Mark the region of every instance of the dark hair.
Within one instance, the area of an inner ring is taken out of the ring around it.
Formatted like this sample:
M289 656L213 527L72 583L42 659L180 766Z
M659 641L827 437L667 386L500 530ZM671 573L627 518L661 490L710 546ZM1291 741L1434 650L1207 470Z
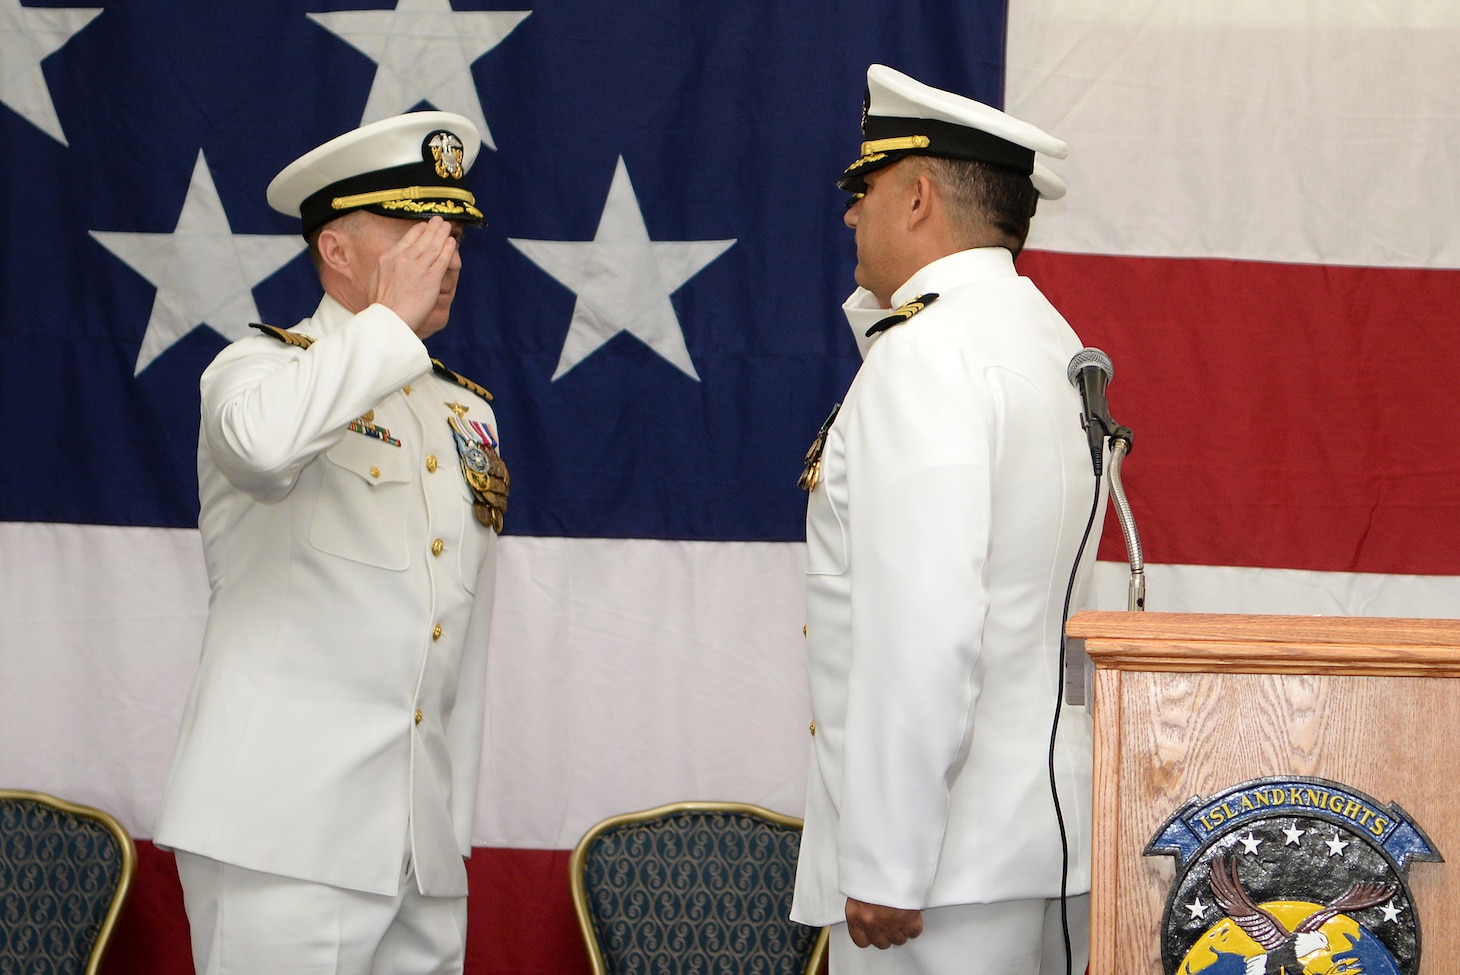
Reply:
M926 164L925 170L944 191L957 231L970 243L986 234L989 227L996 229L1008 238L1009 248L1017 254L1027 238L1030 222L1038 204L1038 195L1029 176L1014 169L983 162L940 157L916 157Z

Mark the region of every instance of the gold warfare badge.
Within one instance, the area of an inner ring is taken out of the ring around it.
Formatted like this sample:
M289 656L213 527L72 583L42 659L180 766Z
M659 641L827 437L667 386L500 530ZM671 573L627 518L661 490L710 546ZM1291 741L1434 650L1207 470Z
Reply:
M1208 798L1192 797L1161 826L1144 851L1146 856L1169 855L1177 860L1177 874L1167 899L1161 927L1163 972L1174 975L1417 975L1420 966L1421 924L1407 878L1411 861L1443 861L1419 825L1396 803L1386 805L1339 782L1309 777L1275 777L1248 781Z

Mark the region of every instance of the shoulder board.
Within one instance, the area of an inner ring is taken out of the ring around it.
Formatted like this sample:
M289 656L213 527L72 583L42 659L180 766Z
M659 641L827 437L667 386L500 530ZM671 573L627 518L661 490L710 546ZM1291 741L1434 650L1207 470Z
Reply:
M495 398L486 388L448 368L438 360L433 358L431 362L435 373L467 389L488 402L492 402Z
M249 326L269 335L286 344L307 350L316 340L307 335L290 331L266 324L253 323Z
M918 296L904 303L885 318L880 320L865 331L865 336L869 338L874 335L906 321L915 315L939 297L938 293L926 293Z

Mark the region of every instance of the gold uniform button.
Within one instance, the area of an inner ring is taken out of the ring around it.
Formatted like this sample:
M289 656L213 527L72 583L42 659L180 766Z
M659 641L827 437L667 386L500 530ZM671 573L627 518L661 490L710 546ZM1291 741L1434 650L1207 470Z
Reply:
M428 455L426 458L426 468L429 473L435 473L439 465L435 455Z
M432 636L433 641L439 640L442 635L443 631L442 625L438 623L433 627Z
M373 467L370 469L370 473L373 478L379 478L381 475L380 469L377 467Z
M421 709L416 709L414 713L414 721L417 726L422 722L423 718L423 713Z
M808 636L808 627L803 624L803 638Z
M816 736L816 730L817 726L814 720L809 724L809 730L812 737Z
M436 538L431 544L431 551L434 556L440 556L444 549L444 541L440 538Z

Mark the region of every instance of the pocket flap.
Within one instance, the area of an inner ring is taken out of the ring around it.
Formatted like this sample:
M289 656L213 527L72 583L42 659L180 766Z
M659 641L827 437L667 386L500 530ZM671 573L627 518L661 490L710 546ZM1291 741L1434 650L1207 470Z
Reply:
M336 466L355 474L368 483L402 483L410 480L409 461L403 448L348 430L338 444L325 453L326 459Z

